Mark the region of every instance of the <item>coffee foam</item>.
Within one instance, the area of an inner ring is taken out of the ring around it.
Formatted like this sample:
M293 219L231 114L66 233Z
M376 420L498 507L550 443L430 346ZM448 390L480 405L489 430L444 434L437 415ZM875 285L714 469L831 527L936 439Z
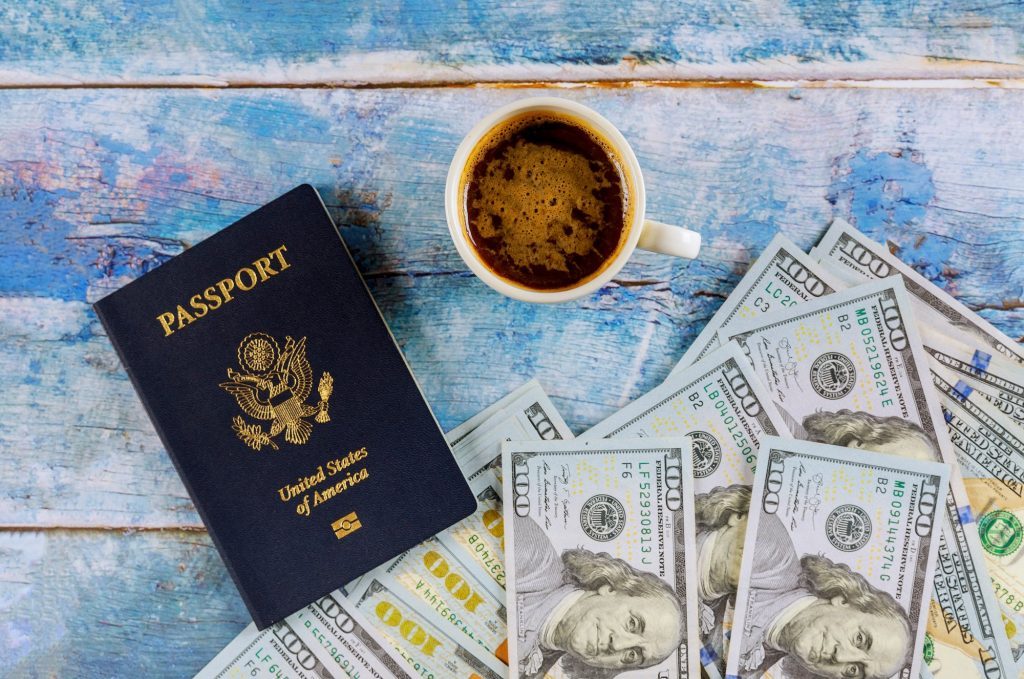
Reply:
M497 246L491 253L524 273L540 269L569 273L574 256L596 255L595 243L604 225L603 210L608 202L600 193L616 189L625 232L630 218L630 186L616 150L584 122L546 112L526 115L499 125L475 148L466 168L474 168L482 162L488 171L477 175L473 195L466 195L467 206L477 215L474 224L480 237ZM601 149L608 163L597 163L572 150L561 149L546 143L533 143L520 138L505 147L501 156L488 158L488 153L530 126L550 122L564 123L582 132ZM614 258L614 253L600 257L609 261ZM614 184L607 176L614 172ZM468 177L463 177L464 184L469 185ZM594 270L582 278L594 276Z
M501 237L503 246L496 254L503 255L520 269L540 266L556 271L568 271L566 254L583 255L592 249L602 220L603 201L594 197L596 192L610 188L610 182L594 174L587 159L574 153L520 141L510 147L502 160L493 162L479 184L482 197L475 200L471 197L471 205L481 211L477 226L483 238Z

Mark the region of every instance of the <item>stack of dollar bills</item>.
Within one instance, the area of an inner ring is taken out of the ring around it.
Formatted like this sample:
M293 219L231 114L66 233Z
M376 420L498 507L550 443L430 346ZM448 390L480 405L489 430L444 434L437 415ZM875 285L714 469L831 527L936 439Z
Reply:
M198 677L477 678L566 679L641 678L1018 678L1024 671L1024 349L850 225L837 220L809 255L779 234L764 251L664 382L576 439L537 382L533 380L448 434L449 442L479 501L474 515L261 633L250 625L199 673Z

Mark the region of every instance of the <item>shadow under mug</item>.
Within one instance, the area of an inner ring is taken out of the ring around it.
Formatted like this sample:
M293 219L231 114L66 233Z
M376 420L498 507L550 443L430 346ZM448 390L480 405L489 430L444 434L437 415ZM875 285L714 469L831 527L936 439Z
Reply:
M474 274L493 289L512 298L528 302L555 303L568 301L589 295L607 283L618 273L637 247L647 250L692 259L698 255L701 243L700 233L646 218L645 186L639 164L631 147L616 127L604 117L586 106L569 100L553 97L537 97L523 99L499 108L484 118L468 133L459 146L450 165L445 190L445 206L448 228L459 254ZM525 113L545 111L566 115L582 120L610 142L623 165L623 169L634 191L632 218L625 231L624 241L614 256L596 273L570 288L557 290L541 290L525 287L502 277L489 268L480 257L472 243L464 219L463 175L475 148L491 130L508 119Z

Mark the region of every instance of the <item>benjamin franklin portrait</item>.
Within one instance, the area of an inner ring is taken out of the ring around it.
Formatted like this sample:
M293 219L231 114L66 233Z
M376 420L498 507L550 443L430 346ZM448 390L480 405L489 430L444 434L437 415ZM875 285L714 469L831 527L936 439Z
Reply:
M774 514L763 514L760 519L752 562L749 601L757 603L749 606L742 634L735 628L731 639L740 645L739 676L743 679L755 679L781 661L784 676L792 678L817 677L831 679L884 679L890 677L909 662L913 642L910 623L906 613L897 601L842 563L834 562L823 556L810 554L798 557L791 539L781 521Z
M711 657L724 671L723 624L728 606L734 603L738 582L751 493L750 485L735 484L727 487L718 487L706 493L696 494L695 499L697 590L699 602L699 622L705 657Z
M518 665L521 678L540 679L559 662L564 675L576 679L604 679L659 664L681 645L684 635L684 616L681 602L669 584L651 573L639 571L623 560L584 549L568 549L558 553L547 537L531 518L514 517L516 610L510 613L518 618Z
M803 418L802 426L806 435L798 437L817 442L851 448L857 448L925 460L939 460L937 444L933 437L918 425L900 417L874 415L866 412L843 409L838 411L819 411Z

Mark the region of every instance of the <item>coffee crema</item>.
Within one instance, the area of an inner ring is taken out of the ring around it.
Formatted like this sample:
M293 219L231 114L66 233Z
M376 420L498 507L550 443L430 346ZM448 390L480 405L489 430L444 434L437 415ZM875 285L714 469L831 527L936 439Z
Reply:
M584 121L549 110L525 113L501 123L486 134L472 152L461 179L460 192L463 197L463 220L469 239L483 263L500 277L526 288L549 291L574 288L599 273L617 255L632 220L632 188L622 162L610 143Z

